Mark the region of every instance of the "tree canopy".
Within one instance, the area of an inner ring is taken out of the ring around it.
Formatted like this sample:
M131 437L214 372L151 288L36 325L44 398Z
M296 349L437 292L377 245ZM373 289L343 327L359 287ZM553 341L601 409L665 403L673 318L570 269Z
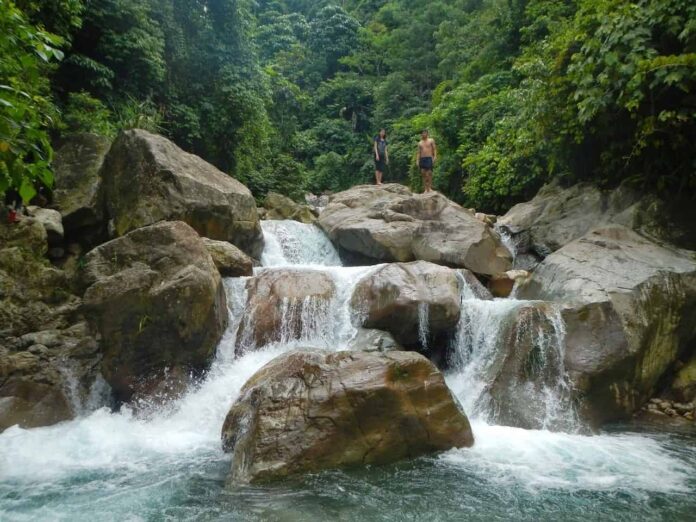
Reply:
M419 129L429 127L441 150L435 174L436 188L461 203L496 212L532 195L544 182L586 180L608 187L627 181L647 190L684 195L696 194L696 4L688 0L354 0L335 1L281 0L84 0L0 1L0 192L15 186L29 200L37 180L50 185L51 139L70 132L89 131L112 135L122 128L141 127L159 132L245 182L259 198L272 189L299 198L304 191L335 191L372 179L371 139L380 127L388 128L391 156L386 180L420 185L413 159Z

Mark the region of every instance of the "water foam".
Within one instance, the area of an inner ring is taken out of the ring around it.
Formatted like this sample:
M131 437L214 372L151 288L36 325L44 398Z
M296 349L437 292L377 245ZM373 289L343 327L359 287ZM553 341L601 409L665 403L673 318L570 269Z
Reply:
M192 502L186 486L194 476L205 475L212 465L222 476L229 460L220 449L220 428L228 409L249 377L280 353L315 342L325 348L341 349L355 333L349 299L356 282L375 268L325 267L338 288L325 323L332 327L329 333L314 320L304 340L263 347L235 357L237 331L246 314L246 278L225 280L231 324L218 349L217 357L207 377L176 402L142 419L126 408L116 413L101 409L55 426L28 430L12 427L0 435L0 519L78 519L80 513L89 513L89 519L118 518L136 520L160 516L170 504ZM507 300L481 301L463 284L462 289L462 315L453 348L453 370L445 378L471 418L476 441L474 448L447 452L436 461L465 480L485 481L492 487L536 492L545 490L636 491L676 493L688 492L694 476L693 468L654 437L629 434L587 436L543 430L531 430L493 425L489 386L496 373L501 351L500 332L525 302ZM272 266L341 265L335 250L327 252L325 236L312 227L265 222L266 248L264 263ZM13 506L21 506L24 515L12 514ZM294 249L306 240L310 247ZM562 347L561 331L555 344ZM37 498L34 507L26 498Z
M498 487L518 486L534 492L550 489L596 491L636 491L670 493L685 493L689 491L688 483L694 472L692 466L667 450L654 438L636 434L618 434L584 435L490 425L482 421L473 421L472 426L476 436L476 443L473 448L465 450L451 450L440 457L442 464L456 467L484 477Z
M298 265L313 266L342 266L338 253L329 239L316 225L300 223L292 220L277 221L271 220L262 221L262 227L264 232L265 246L261 261L263 266L268 267L294 266Z

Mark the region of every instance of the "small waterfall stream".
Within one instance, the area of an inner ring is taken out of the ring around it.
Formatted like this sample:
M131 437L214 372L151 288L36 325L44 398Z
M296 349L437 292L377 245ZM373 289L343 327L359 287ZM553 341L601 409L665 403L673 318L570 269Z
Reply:
M580 428L575 407L571 399L571 387L564 365L565 327L558 305L547 303L509 299L482 300L475 296L460 273L461 315L450 353L448 383L462 403L466 412L472 417L489 422L574 432Z
M290 299L283 302L282 323L300 323L299 334L286 331L278 341L259 346L240 337L244 321L251 321L249 277L225 280L231 321L207 377L179 400L142 419L127 407L116 413L102 408L56 426L27 430L13 427L0 434L0 520L334 520L456 520L471 515L480 520L505 519L525 511L528 520L544 518L543 506L553 506L554 520L607 516L624 517L628 511L639 518L654 518L665 511L647 500L659 494L675 520L692 510L693 502L682 509L678 499L692 492L696 484L696 453L665 439L630 433L589 436L577 434L573 405L568 402L567 379L563 370L563 328L558 310L548 304L522 301L477 299L462 279L460 320L450 351L450 366L445 378L471 420L477 442L472 449L452 451L398 467L312 475L293 484L227 491L223 487L230 458L220 448L220 427L229 408L247 379L275 356L294 347L346 349L356 332L349 304L354 285L375 267L343 268L334 247L317 227L291 222L265 222L266 249L253 278L289 270L323 274L336 288L327 303ZM545 429L522 429L504 425L508 420L521 424L530 419ZM427 338L427 308L418 321L422 338Z

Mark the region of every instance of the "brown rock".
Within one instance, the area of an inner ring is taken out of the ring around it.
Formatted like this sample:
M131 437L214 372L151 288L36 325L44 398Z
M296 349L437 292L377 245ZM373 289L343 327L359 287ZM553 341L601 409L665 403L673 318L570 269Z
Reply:
M101 169L105 158L111 146L111 142L108 138L94 134L80 133L65 137L56 150L53 164L55 176L54 202L61 214L66 233L70 236L90 244L94 244L104 238L106 231L105 203L102 184Z
M351 299L351 306L358 314L361 327L386 330L391 333L397 341L407 346L422 342L421 335L425 328L429 338L452 329L456 326L459 319L460 296L458 279L454 270L424 261L418 261L411 263L393 263L378 268L358 282Z
M244 313L245 318L240 326L237 338L237 352L240 353L276 342L286 342L306 338L308 333L303 327L311 330L324 329L327 337L332 328L332 319L327 311L335 292L335 286L332 279L324 271L283 269L265 269L255 277L248 280L246 285L248 296L247 307Z
M438 193L412 194L408 188L395 184L378 186L358 186L332 196L330 204L320 213L319 223L333 241L342 249L357 256L363 260L383 262L423 260L450 266L466 268L476 273L490 275L511 269L511 255L488 226L477 219L468 211Z
M221 278L203 242L193 229L183 222L162 222L136 230L98 247L86 255L84 279L88 286L84 298L87 315L94 329L101 334L103 355L102 372L119 400L127 401L138 391L139 385L147 380L150 388L154 376L165 377L168 372L182 370L184 374L196 374L208 367L228 320L225 293Z
M202 238L205 246L209 253L215 265L223 277L234 277L251 276L253 272L254 261L242 251L230 243L226 242L213 240L206 238Z
M288 197L274 192L269 192L264 201L264 207L266 210L265 219L276 220L293 220L308 224L315 223L316 218L308 205L302 205L297 203Z
M656 387L663 376L696 337L696 262L688 252L671 249L654 243L621 226L611 226L594 230L580 239L570 243L548 257L539 265L529 283L520 287L518 295L521 299L555 300L568 304L563 313L566 325L566 367L582 400L582 410L586 418L597 423L627 418L657 392Z
M104 163L103 174L106 202L109 216L113 221L115 235L121 236L135 229L164 220L178 220L186 222L202 236L212 239L231 242L255 258L260 254L263 244L263 238L254 198L249 190L239 182L198 157L185 152L165 138L142 130L129 130L121 133L114 143Z
M370 464L382 464L457 447L470 447L474 441L468 420L447 387L441 374L425 357L412 352L391 352L384 354L357 352L290 352L276 358L259 371L246 383L226 419L222 431L223 449L233 453L230 479L233 483L266 481L296 474L336 468Z

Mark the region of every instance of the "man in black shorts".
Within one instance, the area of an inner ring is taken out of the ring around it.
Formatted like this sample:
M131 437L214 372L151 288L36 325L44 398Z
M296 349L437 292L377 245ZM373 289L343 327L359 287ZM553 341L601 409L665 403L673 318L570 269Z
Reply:
M428 130L423 130L421 134L421 140L418 145L417 164L420 169L423 180L424 188L424 193L428 193L432 191L432 182L433 170L435 163L437 160L437 148L433 139L429 137L429 133Z

